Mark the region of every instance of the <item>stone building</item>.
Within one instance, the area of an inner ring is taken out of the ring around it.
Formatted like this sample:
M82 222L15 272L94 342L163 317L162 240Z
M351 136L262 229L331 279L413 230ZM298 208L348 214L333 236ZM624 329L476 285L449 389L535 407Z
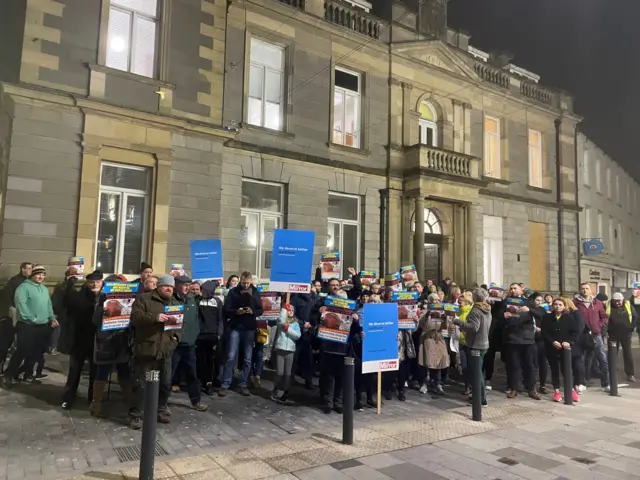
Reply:
M446 27L446 0L105 0L17 0L0 5L0 29L6 41L0 55L0 177L2 181L0 255L0 275L8 276L23 259L43 262L61 274L69 255L84 256L89 267L134 274L140 260L150 261L158 271L188 261L190 239L222 238L226 273L248 269L268 279L273 229L281 227L316 231L316 254L339 249L347 265L385 273L414 262L422 278L454 277L461 283L522 281L542 290L575 289L578 280L576 156L575 133L578 121L569 94L540 86L538 76L512 64L508 55L489 54L471 47L467 34Z
M640 281L640 229L638 215L638 209L640 197L640 185L617 163L581 132L578 136L579 194L579 203L582 208L580 216L581 270L581 281L592 283L592 289L610 295L614 292L631 290L635 281ZM602 248L590 249L589 245L601 246L593 240L600 242Z

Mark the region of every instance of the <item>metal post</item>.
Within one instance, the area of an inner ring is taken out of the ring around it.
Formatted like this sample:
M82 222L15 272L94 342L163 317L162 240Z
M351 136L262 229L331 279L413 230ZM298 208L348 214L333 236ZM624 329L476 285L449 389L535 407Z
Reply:
M354 385L355 365L354 358L346 356L344 360L343 383L343 435L342 439L344 444L349 445L353 445L354 399Z
M572 354L570 346L569 348L563 348L562 355L563 369L564 391L564 405L573 405L573 387L572 364Z
M614 340L609 340L608 345L608 366L609 370L610 390L610 396L618 396L617 364L617 356L618 342Z
M480 351L475 349L471 349L471 369L473 377L472 380L472 421L482 421L482 397L487 394L482 391L482 364Z
M159 390L159 380L160 372L156 370L146 372L145 385L145 391L143 421L140 463L139 476L139 480L154 480L154 469L156 437L157 417Z

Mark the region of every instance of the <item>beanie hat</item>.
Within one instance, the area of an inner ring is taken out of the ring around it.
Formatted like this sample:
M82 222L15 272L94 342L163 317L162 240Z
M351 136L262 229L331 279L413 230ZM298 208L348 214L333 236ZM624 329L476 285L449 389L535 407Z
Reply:
M285 304L284 307L284 309L288 311L293 313L294 311L294 307L290 304Z
M40 273L46 274L46 270L45 267L39 264L37 264L33 266L32 271L30 277Z
M140 272L145 271L143 270L149 269L153 270L151 266L147 263L146 262L142 262L140 266Z
M103 274L100 270L96 270L86 276L86 279L89 280L102 280L103 278Z
M173 276L167 274L163 274L163 275L158 276L157 285L157 287L166 286L176 287L175 286L175 280Z
M623 301L624 301L624 298L622 294L623 293L617 292L613 294L612 299L612 300Z

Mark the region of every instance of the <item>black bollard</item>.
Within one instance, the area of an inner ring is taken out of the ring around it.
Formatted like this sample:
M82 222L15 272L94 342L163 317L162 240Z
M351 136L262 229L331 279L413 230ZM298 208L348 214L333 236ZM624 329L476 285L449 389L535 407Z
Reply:
M480 351L475 349L471 349L471 368L473 378L472 379L472 421L482 421L482 399L483 395L482 388L482 364Z
M154 470L156 437L157 417L159 390L159 371L154 370L146 372L144 408L142 434L139 476L139 480L154 480Z
M353 445L354 400L354 383L355 367L354 358L346 356L344 360L343 383L343 435L342 440L345 445Z
M572 364L572 354L570 346L569 348L563 348L562 353L563 370L564 390L564 405L573 405L573 387Z
M618 396L617 364L617 356L618 342L611 339L608 343L608 364L610 384L610 396Z

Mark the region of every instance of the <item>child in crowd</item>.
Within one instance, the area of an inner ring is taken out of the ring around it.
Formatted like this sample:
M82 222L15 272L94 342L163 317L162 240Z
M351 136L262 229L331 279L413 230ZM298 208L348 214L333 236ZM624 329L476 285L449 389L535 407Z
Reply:
M275 401L280 402L286 402L291 382L293 363L296 346L296 341L301 337L301 333L298 320L294 314L294 309L292 305L288 304L281 309L280 317L278 321L273 355L275 359L276 377L271 398Z

